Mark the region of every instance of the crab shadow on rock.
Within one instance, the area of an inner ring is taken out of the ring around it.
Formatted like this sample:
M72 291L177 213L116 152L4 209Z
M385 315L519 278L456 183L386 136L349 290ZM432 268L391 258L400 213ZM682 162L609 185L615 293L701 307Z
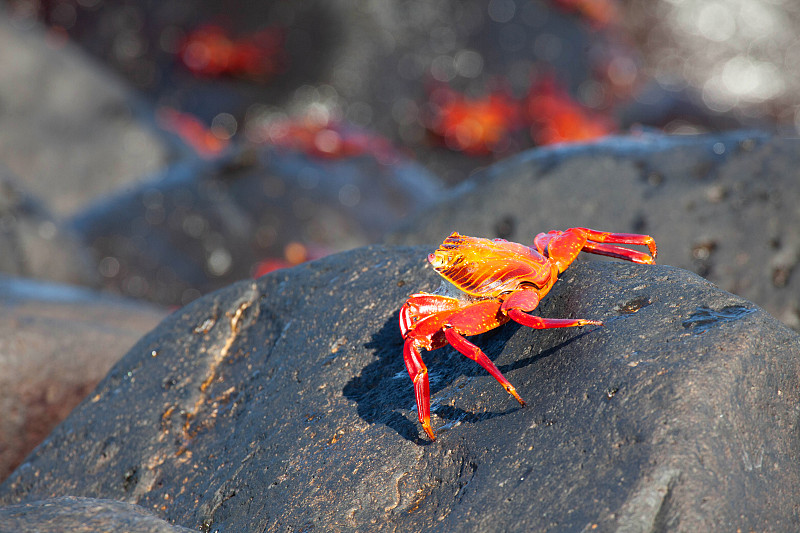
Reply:
M398 314L394 313L363 347L374 353L375 360L364 367L360 373L349 381L343 389L344 396L356 403L359 416L368 423L382 423L393 429L402 437L418 444L432 444L426 439L418 420L413 386L403 361L403 343L398 324ZM432 414L438 417L436 432L443 432L462 423L472 424L515 412L522 408L515 402L506 410L487 410L480 406L470 409L477 404L470 397L474 392L461 393L471 381L480 380L480 387L495 388L505 396L503 389L483 368L450 346L431 351L426 351L422 354L429 371ZM497 363L508 341L524 326L511 322L494 330L470 337L498 367L504 375L549 357L578 339L592 332L594 327L581 331L575 328L536 331L535 347L546 347L540 350L533 349L531 355L503 364Z

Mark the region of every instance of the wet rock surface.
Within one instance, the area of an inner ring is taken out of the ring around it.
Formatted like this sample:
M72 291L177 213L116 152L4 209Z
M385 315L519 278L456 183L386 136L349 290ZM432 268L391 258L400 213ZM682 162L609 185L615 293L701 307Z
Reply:
M800 250L796 229L800 224L797 208L800 192L796 177L800 141L751 132L733 132L729 134L673 137L656 134L610 138L590 144L562 146L528 152L493 165L460 186L443 201L387 240L392 243L415 244L436 244L451 232L530 243L538 232L581 226L610 231L644 233L654 236L659 246L659 262L694 271L724 289L755 302L794 329L800 329L800 311L796 296L800 291L800 278L796 271Z
M369 247L336 255L214 292L174 313L143 339L117 364L89 398L0 486L0 502L8 506L61 496L104 498L137 504L170 523L194 529L236 531L279 531L304 529L478 531L493 529L526 531L603 530L790 530L798 527L796 450L800 354L797 334L749 302L717 288L692 273L666 266L641 266L618 262L579 262L567 270L537 311L543 316L602 319L606 326L540 331L510 324L475 339L529 403L524 409L475 364L448 348L422 354L430 368L437 442L429 443L417 423L412 387L402 361L397 312L408 293L437 288L439 277L423 261L430 249Z
M0 479L4 479L97 384L114 364L131 348L142 335L156 326L166 313L159 309L136 302L132 302L69 286L0 276L0 420Z

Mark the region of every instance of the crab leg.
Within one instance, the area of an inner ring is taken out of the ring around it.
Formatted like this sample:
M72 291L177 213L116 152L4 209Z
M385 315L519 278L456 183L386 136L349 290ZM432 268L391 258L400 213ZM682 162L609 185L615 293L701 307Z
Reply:
M516 391L515 387L508 381L494 364L479 347L475 345L461 335L453 327L446 327L444 331L448 342L458 351L470 359L474 360L495 378L505 389L510 394L524 407L525 403L521 398Z
M603 326L602 321L591 320L587 319L567 319L545 318L528 314L519 309L514 308L508 311L508 315L511 319L520 324L536 329L547 329L573 327L577 327L587 325L594 325Z
M406 339L404 346L404 360L409 374L414 384L415 394L419 420L431 440L436 440L430 423L430 400L428 371L422 359L419 351L413 339Z
M508 297L502 304L500 310L513 320L523 325L537 329L546 329L568 327L574 327L586 325L602 325L601 321L585 319L568 319L544 318L526 313L525 311L532 311L537 307L540 300L540 297L536 290L530 289L526 290L519 290Z

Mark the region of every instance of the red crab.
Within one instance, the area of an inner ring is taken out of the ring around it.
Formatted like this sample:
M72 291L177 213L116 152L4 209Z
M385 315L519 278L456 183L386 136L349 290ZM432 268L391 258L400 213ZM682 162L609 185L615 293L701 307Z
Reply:
M543 145L596 139L611 134L616 128L613 121L610 117L587 109L574 100L552 75L547 75L531 86L525 101L525 107L531 126L531 137L537 145Z
M491 240L452 233L428 259L434 269L448 282L436 293L419 293L411 295L400 310L399 321L404 343L404 361L414 385L419 419L429 437L435 439L430 422L430 399L428 374L419 349L434 350L448 344L486 369L522 406L526 405L514 388L482 350L464 337L489 331L511 320L536 329L542 329L603 324L598 320L543 318L529 314L550 290L560 274L572 263L581 251L622 259L642 264L653 264L657 253L656 244L651 236L635 234L603 232L585 228L573 228L537 234L532 247L499 239ZM623 247L616 244L642 245L648 247L650 254Z
M479 99L473 99L448 88L441 88L435 92L432 98L436 111L429 128L432 133L443 140L445 145L452 150L461 151L470 156L483 156L505 150L511 133L522 126L520 105L504 90L496 90L487 96Z
M278 28L266 28L239 39L233 39L223 27L213 24L207 24L191 32L181 45L180 59L189 70L196 75L210 77L231 76L263 81L282 69L284 32Z

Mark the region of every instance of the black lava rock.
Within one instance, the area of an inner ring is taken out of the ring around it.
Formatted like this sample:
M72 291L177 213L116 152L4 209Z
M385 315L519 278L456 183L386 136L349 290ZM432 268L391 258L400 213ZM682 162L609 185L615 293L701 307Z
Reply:
M602 319L605 327L537 330L510 324L475 338L528 402L523 409L478 366L449 348L423 354L431 372L436 442L429 443L416 420L412 387L402 360L396 312L410 292L435 289L440 281L424 260L429 249L368 247L336 255L217 291L172 314L128 353L83 404L0 486L0 503L10 505L63 496L104 498L134 503L177 525L210 531L385 530L479 531L652 530L790 530L799 528L796 461L800 370L799 336L750 302L725 292L684 269L614 262L581 262L570 267L536 311L543 316Z

